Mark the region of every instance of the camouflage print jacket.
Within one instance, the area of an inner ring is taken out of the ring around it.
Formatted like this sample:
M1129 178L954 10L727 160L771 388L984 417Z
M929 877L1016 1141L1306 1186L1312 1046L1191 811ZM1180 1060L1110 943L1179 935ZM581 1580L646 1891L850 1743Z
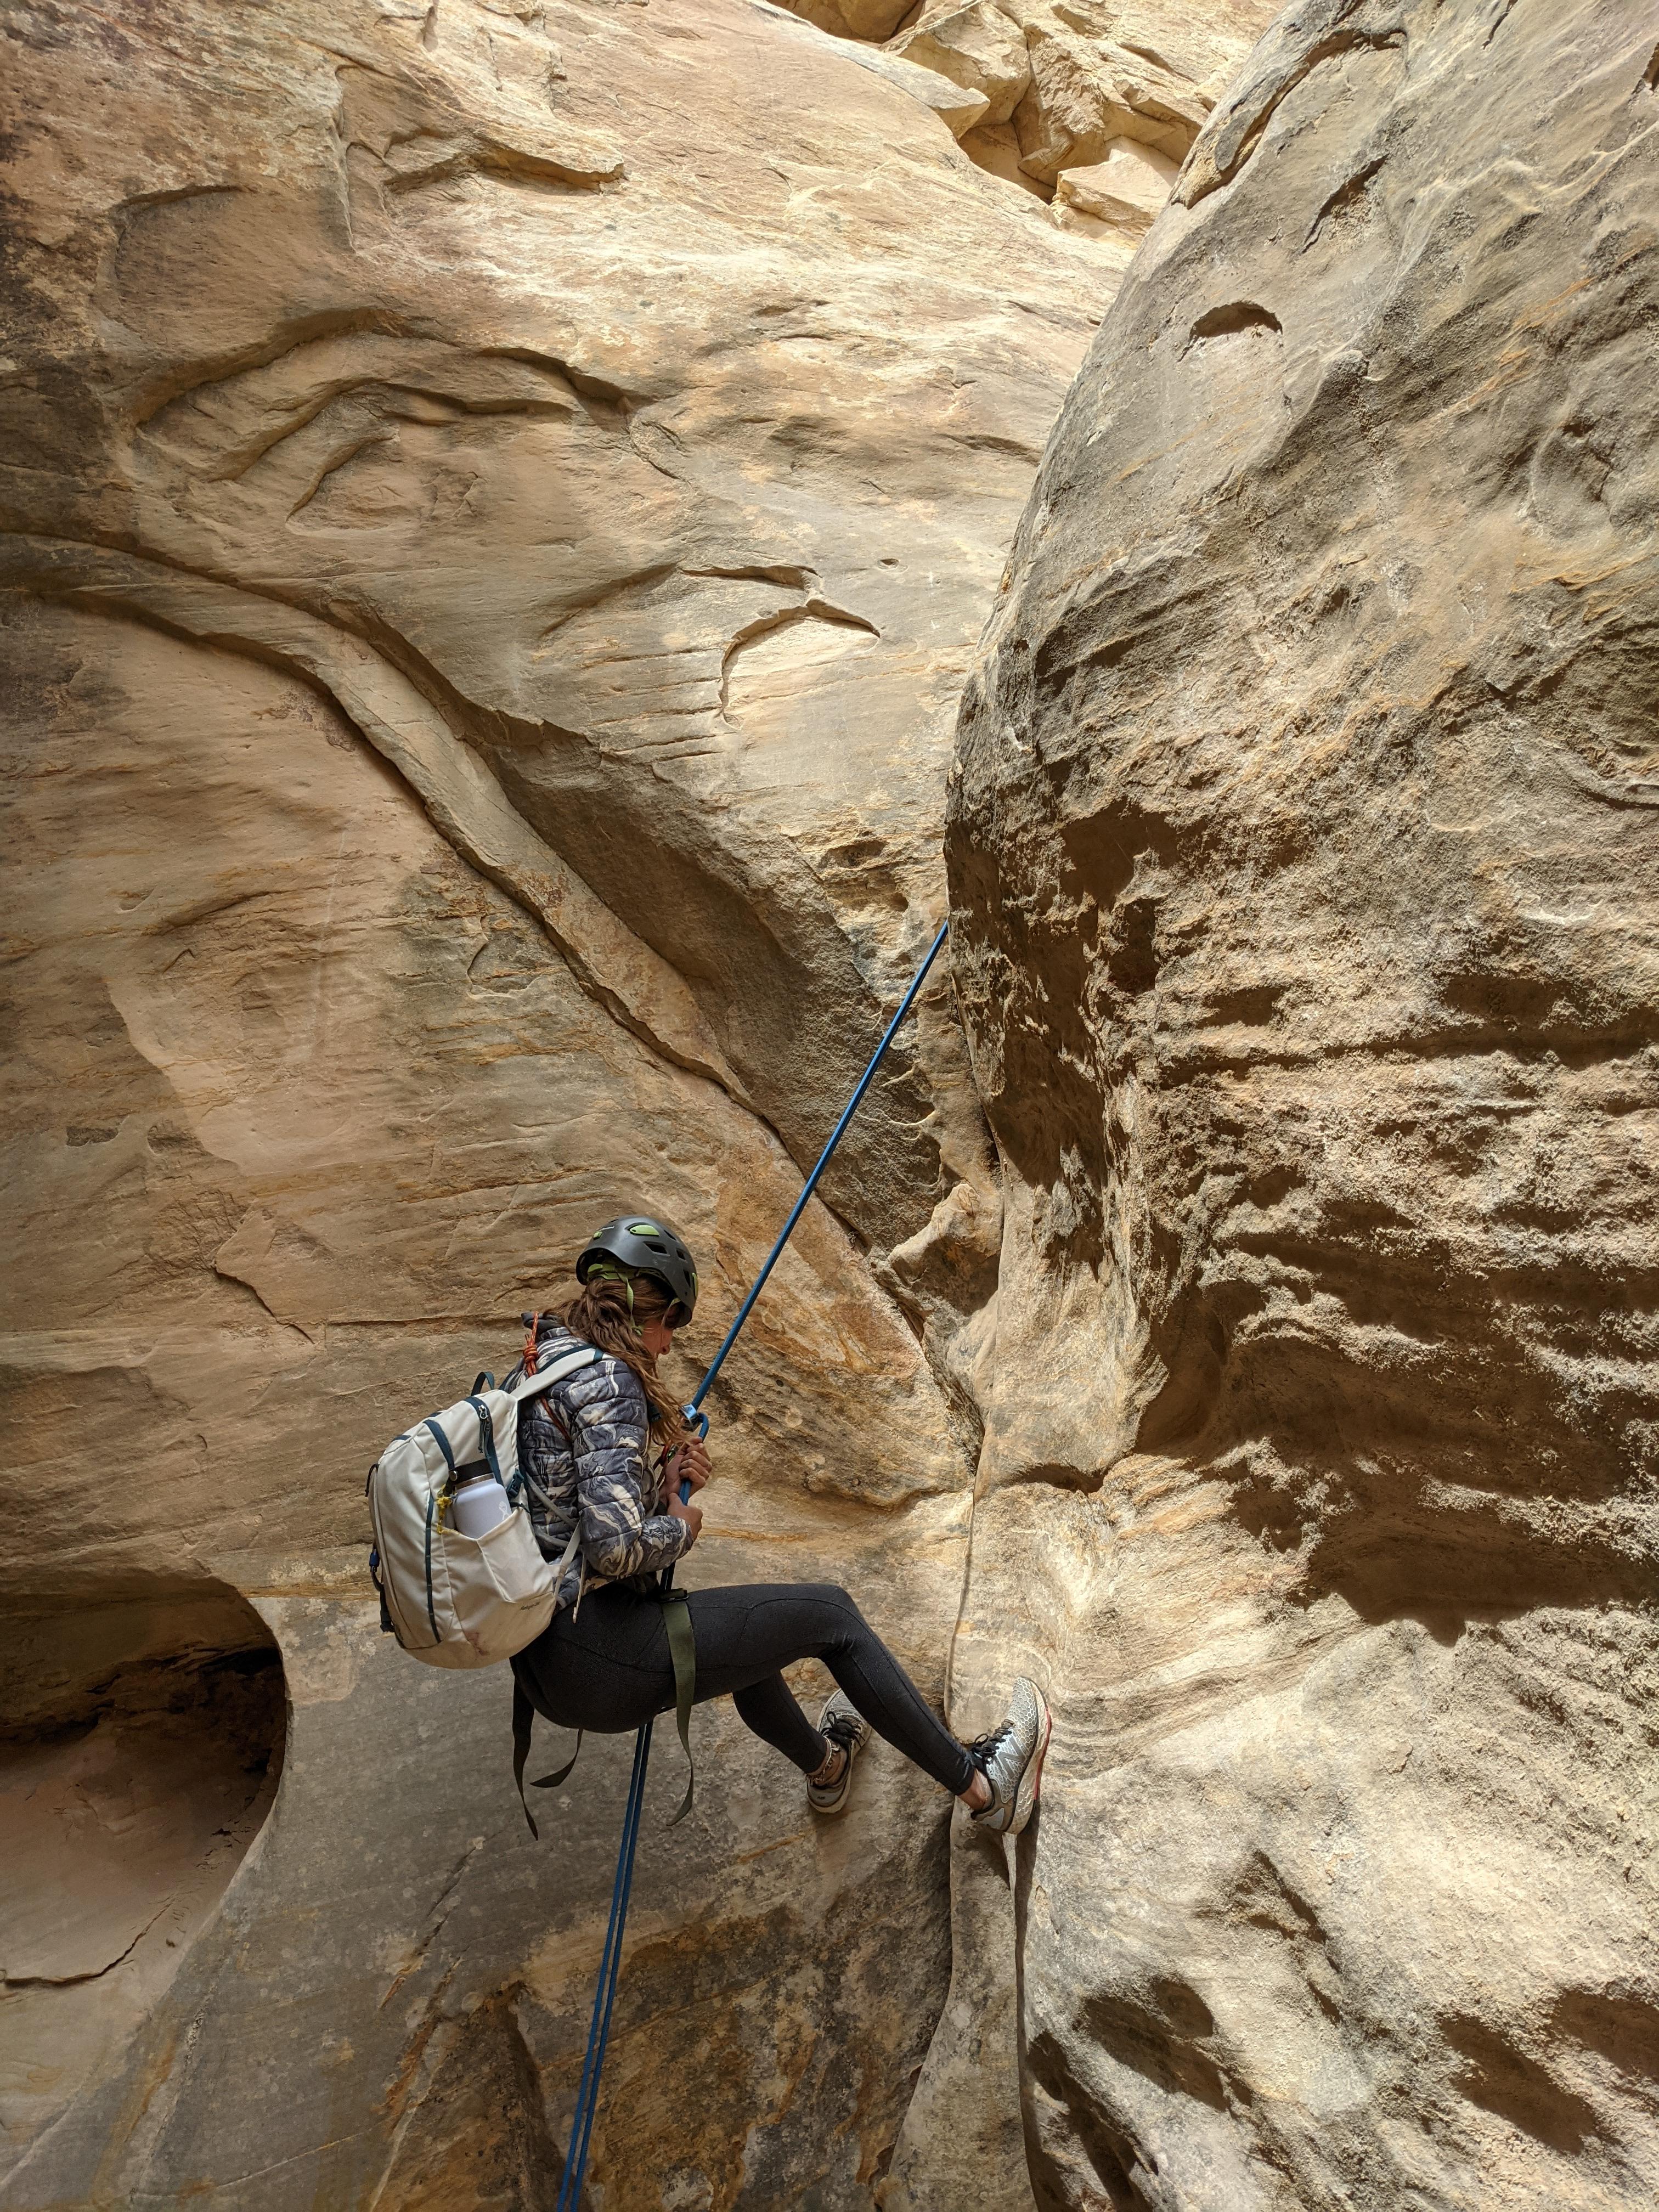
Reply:
M517 1444L532 1525L544 1556L555 1561L563 1553L579 1511L581 1523L580 1557L589 1579L622 1580L667 1567L684 1554L690 1536L685 1525L663 1511L660 1491L647 1468L648 1406L639 1378L620 1360L605 1354L530 1402L520 1417ZM582 1344L559 1321L549 1317L538 1326L536 1365L539 1370ZM557 1609L575 1601L581 1586L582 1565L574 1563L560 1584Z

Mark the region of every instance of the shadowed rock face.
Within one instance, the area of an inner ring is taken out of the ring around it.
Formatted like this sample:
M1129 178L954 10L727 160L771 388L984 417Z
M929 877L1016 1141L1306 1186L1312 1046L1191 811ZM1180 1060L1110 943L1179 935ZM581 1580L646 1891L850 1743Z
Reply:
M879 1748L847 1823L815 1831L793 1779L720 1709L700 1718L697 1810L662 1838L680 1780L659 1749L592 2174L608 2204L939 2211L1025 2201L1164 2211L1647 2204L1658 2185L1652 1887L1655 1147L1654 37L1632 9L1399 0L1296 9L1227 92L1261 7L801 0L820 29L744 0L295 0L252 13L175 0L124 15L40 2L5 18L10 228L0 486L8 744L7 1600L28 1607L4 1689L14 1913L0 2028L8 2203L550 2206L599 1946L629 1747L592 1742L534 1850L507 1781L504 1681L427 1674L382 1641L362 1580L362 1474L386 1436L514 1354L518 1308L547 1301L594 1220L645 1200L676 1218L703 1259L710 1348L939 917L944 772L963 671L1065 386L1178 157L1192 154L1054 442L968 704L951 830L957 966L998 1176L943 975L725 1375L701 1580L842 1579L924 1682L978 1727L1018 1661L1053 1684L1060 1729L1040 1826L1005 1869Z
M8 1896L0 2028L6 2055L0 2121L11 2142L26 2141L88 2084L119 2069L125 2047L164 1995L268 1814L278 1778L285 1725L283 1674L276 1644L251 1606L232 1590L197 1577L93 1606L27 1598L9 1605L0 1672L0 1836Z
M1028 2127L1042 2203L1226 2211L1291 2204L1636 2207L1656 2190L1653 1571L1659 1535L1659 752L1655 22L1641 9L1319 0L1285 15L1207 124L1065 408L963 711L948 841L957 985L1005 1171L1005 1235L960 1680L1029 1654L1055 1686L1057 1750L1022 1882Z

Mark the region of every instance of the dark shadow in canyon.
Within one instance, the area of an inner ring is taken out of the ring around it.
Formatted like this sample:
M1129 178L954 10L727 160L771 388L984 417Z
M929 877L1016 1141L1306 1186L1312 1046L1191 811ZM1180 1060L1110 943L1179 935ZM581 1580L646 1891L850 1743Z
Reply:
M8 2166L21 2156L139 2027L173 1978L257 1835L274 1798L287 1733L282 1658L270 1631L237 1590L210 1578L131 1579L118 1589L12 1601L0 1664L0 1832L7 1863L8 1930L1 2002L11 2047L33 2051L34 2063L3 2101Z

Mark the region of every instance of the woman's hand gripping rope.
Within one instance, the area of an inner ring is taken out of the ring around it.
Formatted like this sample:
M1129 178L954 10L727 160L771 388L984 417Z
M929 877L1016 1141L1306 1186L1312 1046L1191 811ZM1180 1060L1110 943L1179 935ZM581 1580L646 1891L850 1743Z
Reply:
M694 1541L700 1531L702 1520L702 1509L690 1500L706 1486L713 1469L705 1445L699 1438L690 1438L665 1459L661 1472L665 1496L665 1510L671 1516L688 1526Z

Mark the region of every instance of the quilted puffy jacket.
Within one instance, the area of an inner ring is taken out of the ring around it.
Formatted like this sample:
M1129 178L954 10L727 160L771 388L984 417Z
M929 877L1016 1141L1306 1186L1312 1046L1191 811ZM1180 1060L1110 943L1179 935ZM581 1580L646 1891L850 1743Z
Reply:
M520 1417L517 1443L534 1532L544 1557L558 1559L580 1514L580 1558L589 1578L620 1580L655 1571L677 1561L689 1547L690 1531L663 1510L661 1491L648 1470L647 1455L649 1409L640 1379L623 1361L604 1354L530 1402ZM548 1317L538 1324L535 1367L539 1370L584 1343L556 1320ZM573 1564L561 1583L555 1610L575 1601L581 1587L582 1564Z

